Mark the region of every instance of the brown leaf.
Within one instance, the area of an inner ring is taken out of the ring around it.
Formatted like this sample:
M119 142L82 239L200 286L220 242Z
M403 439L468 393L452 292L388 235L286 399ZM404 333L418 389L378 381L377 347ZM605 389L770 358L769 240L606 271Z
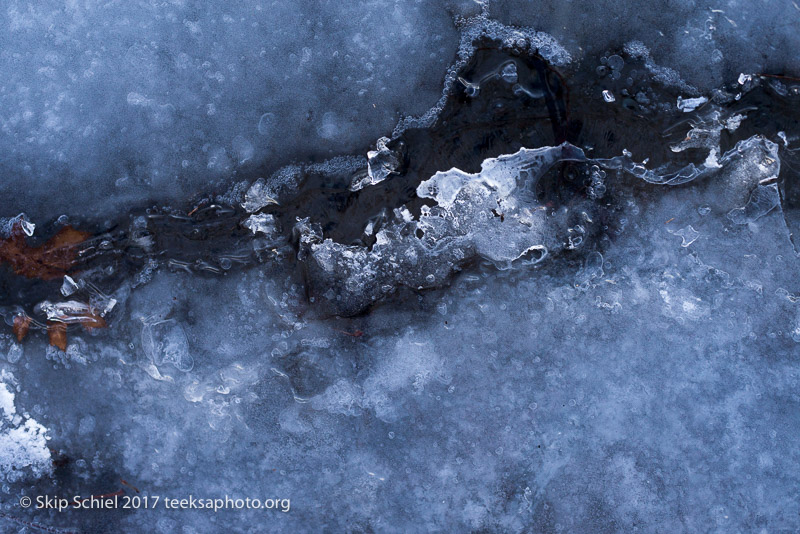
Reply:
M31 318L26 315L21 314L14 317L13 322L13 332L16 336L19 343L27 336L31 322Z
M64 227L45 243L38 247L30 247L27 242L20 222L13 226L10 237L0 240L0 263L8 263L15 273L30 278L39 278L43 280L51 280L64 276L74 264L77 253L77 246L89 238L91 234L77 230L68 225Z
M49 344L58 348L63 351L66 351L67 345L66 324L59 322L49 322L47 328L49 340Z
M104 328L108 326L104 318L91 312L91 315L86 316L81 318L79 322L87 331L97 328Z

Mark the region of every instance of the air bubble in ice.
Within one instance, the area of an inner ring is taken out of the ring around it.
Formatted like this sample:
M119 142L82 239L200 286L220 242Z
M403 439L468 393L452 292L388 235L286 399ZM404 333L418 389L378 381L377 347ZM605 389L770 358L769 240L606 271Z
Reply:
M175 113L175 107L171 104L167 104L161 105L155 104L151 107L150 116L150 120L155 127L161 129L169 126L174 123Z
M15 364L22 358L23 354L23 348L19 344L12 342L7 352L6 357L9 363Z
M231 143L236 158L239 165L242 165L254 157L254 148L250 141L239 135L234 137Z
M604 260L602 254L595 251L588 255L580 272L578 273L577 278L579 284L586 284L592 280L599 279L604 275Z
M326 112L323 116L321 125L318 127L317 132L319 136L327 140L333 140L338 136L340 131L339 120L336 113L332 112Z
M145 96L135 92L131 92L127 94L126 100L129 105L136 106L147 106L151 101L145 97Z
M583 243L584 239L585 230L582 225L577 225L568 229L568 238L567 249L575 249Z
M793 328L790 332L790 336L795 342L800 343L800 311L799 309L795 317Z
M615 101L615 97L611 91L609 90L603 90L602 94L605 102L610 103Z
M587 192L589 197L593 199L601 199L605 194L606 190L606 186L604 181L607 173L597 166L592 166L590 173L590 181Z
M503 67L501 71L501 77L505 82L510 83L516 83L518 79L518 73L516 63L510 62Z
M174 319L151 322L144 321L141 337L143 350L151 363L157 366L171 364L177 369L183 372L189 372L193 367L193 359L189 352L188 340L182 326Z
M616 54L615 54L607 58L607 64L611 69L616 71L620 69L624 66L624 61L622 57Z
M207 169L218 172L226 172L230 170L231 166L231 162L225 149L220 147L214 149L210 152L207 164Z
M78 431L79 435L86 435L90 433L95 429L96 424L96 420L92 415L87 415L80 419Z
M798 326L791 331L791 336L794 341L800 343L800 323Z
M268 112L261 116L257 127L259 134L263 135L267 135L271 133L274 127L276 121L276 117L274 113Z

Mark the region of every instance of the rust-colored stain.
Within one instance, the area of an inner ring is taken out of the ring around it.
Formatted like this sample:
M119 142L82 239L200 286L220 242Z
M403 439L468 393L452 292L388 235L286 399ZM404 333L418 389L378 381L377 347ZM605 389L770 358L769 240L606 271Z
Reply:
M30 278L38 278L44 280L52 280L64 276L74 264L77 253L77 246L87 240L91 234L66 226L62 228L46 242L38 247L32 247L28 245L20 222L13 226L10 237L0 240L0 263L7 263L16 274Z

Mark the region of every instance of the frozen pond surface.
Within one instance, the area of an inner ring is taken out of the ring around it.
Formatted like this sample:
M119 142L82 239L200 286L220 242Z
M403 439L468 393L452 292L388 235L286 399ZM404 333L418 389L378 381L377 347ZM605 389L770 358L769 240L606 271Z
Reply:
M800 526L798 434L800 430L800 260L796 252L800 215L800 81L796 78L797 8L791 1L761 10L744 3L669 5L686 23L665 22L658 9L636 8L641 25L620 26L634 8L626 4L556 5L397 2L299 7L291 3L235 4L208 8L178 1L136 7L10 3L1 15L0 168L3 172L0 250L0 310L7 326L0 334L0 522L3 532L745 532L796 531ZM37 495L149 499L154 509L74 510L36 509ZM271 509L173 510L164 499L269 499ZM785 46L764 41L768 26Z

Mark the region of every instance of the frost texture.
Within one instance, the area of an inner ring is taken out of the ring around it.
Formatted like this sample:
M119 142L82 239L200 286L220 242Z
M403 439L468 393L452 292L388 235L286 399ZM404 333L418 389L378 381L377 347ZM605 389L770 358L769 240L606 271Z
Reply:
M663 17L663 6L613 2L447 2L464 34L455 65L444 80L448 94L481 33L498 40L505 51L533 50L568 70L597 50L612 75L622 72L623 54L641 58L648 75L680 92L685 109L708 98L692 112L681 113L674 98L653 103L692 121L686 134L653 148L678 163L650 164L645 154L598 157L569 145L545 146L534 139L465 171L446 167L413 185L425 204L371 219L359 244L325 239L324 217L302 217L295 227L299 260L272 246L278 218L261 211L288 209L305 176L314 170L353 173L365 194L392 185L394 163L380 145L365 157L332 155L363 150L392 127L396 112L417 115L439 97L439 77L459 43L444 7L419 3L315 4L312 11L294 4L209 6L206 13L183 1L143 6L155 15L145 20L116 3L102 17L85 6L10 3L0 61L6 74L2 122L7 172L6 218L31 207L56 217L35 195L83 201L90 182L105 213L160 193L232 188L225 198L244 206L243 232L270 244L259 252L273 259L251 269L209 275L172 272L153 261L115 293L109 329L71 336L67 352L50 347L41 331L20 343L9 330L0 334L0 472L3 478L1 529L23 528L11 516L57 531L195 533L276 531L441 532L789 532L798 530L800 466L797 455L800 324L800 261L791 246L776 185L782 169L791 168L798 133L766 138L742 111L729 117L719 112L720 93L706 92L732 63L741 72L761 72L774 60L797 49L791 2L767 6L672 3L676 17ZM149 510L93 513L22 510L14 506L21 494L115 492L122 478L145 495L290 497L292 512ZM81 276L51 282L52 297L42 317L68 319L88 312L74 297L84 290ZM565 198L536 192L563 162L571 162L579 194ZM436 122L441 105L420 117L401 119L397 132ZM597 103L606 113L629 98L615 88L611 103L597 86ZM504 64L496 72L509 85L522 73ZM737 92L757 86L757 77L744 74ZM726 140L743 126L749 133L733 146ZM94 159L123 146L129 156ZM105 53L126 57L124 65L106 63ZM499 15L508 25L491 22L477 10ZM147 241L134 221L130 239ZM122 29L126 40L103 33Z
M39 477L50 473L52 468L50 451L47 446L47 429L26 414L19 414L16 409L14 392L16 382L13 375L5 371L0 371L0 478L5 482L14 482L27 477Z
M448 6L385 2L325 3L313 6L284 1L256 5L238 0L199 7L183 0L160 3L98 5L44 0L35 4L20 0L4 2L0 35L0 67L4 81L0 101L0 168L6 177L0 190L35 219L65 214L104 217L132 203L146 204L150 199L181 200L207 188L209 183L228 180L231 173L247 172L266 162L268 171L313 154L321 159L368 143L395 126L397 113L420 114L438 97L441 77L451 60L458 36ZM58 199L46 194L52 187L59 189ZM94 190L96 201L86 197L85 190Z

